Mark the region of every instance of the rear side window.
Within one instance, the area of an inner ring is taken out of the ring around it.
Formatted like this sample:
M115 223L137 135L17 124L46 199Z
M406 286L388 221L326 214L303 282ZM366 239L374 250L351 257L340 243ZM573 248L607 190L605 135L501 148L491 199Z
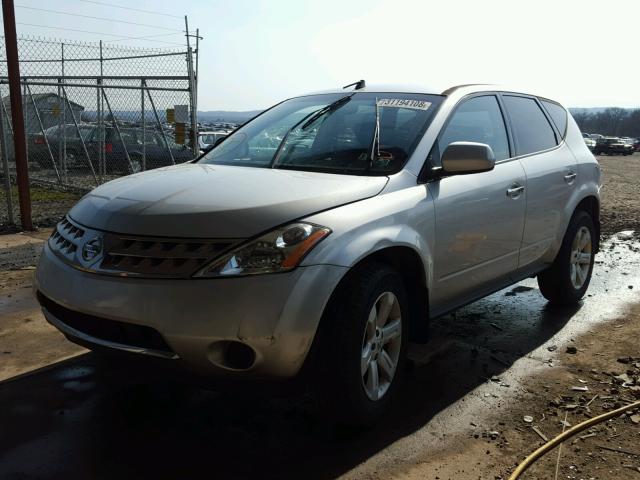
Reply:
M524 155L548 149L557 145L555 134L552 127L541 109L535 100L530 98L505 95L503 98L511 120L516 149L518 155Z
M567 123L567 113L565 109L561 106L555 103L545 100L541 101L561 135L563 139L566 133Z
M488 144L492 148L496 160L501 160L509 157L509 146L503 117L495 96L481 96L469 99L460 105L453 114L449 122L441 134L438 141L438 147L441 155L449 144L458 141L468 141Z

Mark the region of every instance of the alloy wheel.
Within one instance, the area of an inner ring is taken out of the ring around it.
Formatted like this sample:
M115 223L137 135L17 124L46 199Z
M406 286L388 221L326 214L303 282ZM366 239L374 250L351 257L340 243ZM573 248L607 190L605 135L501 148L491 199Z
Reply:
M363 338L361 358L361 365L362 385L369 399L373 401L378 401L386 394L394 379L400 356L402 337L402 322L400 305L396 295L391 292L384 292L375 301L370 311L365 327Z
M573 287L577 290L581 288L587 280L592 259L592 243L590 230L586 227L582 226L577 231L572 243L570 261L570 276Z

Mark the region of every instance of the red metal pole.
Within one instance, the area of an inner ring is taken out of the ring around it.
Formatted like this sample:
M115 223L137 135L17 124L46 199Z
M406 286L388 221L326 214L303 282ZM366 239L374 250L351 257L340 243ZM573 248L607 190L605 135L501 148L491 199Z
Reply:
M31 203L29 186L25 131L20 81L20 77L15 16L13 0L2 0L4 29L8 74L14 141L18 193L22 228L26 230L33 230L31 215Z

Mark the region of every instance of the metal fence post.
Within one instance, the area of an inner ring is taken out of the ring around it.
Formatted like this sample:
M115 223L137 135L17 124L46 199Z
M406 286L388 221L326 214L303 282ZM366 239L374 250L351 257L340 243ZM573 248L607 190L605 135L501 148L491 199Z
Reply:
M104 150L105 146L105 135L103 122L104 106L103 98L101 93L102 89L104 73L103 68L103 43L100 39L99 44L100 76L100 78L98 82L100 86L98 93L99 108L98 129L98 152L102 175L104 180L106 176L106 158Z
M62 102L61 80L62 79L58 78L58 85L57 89L58 101L58 129L57 133L58 143L58 159L60 162L62 173L63 178L62 183L67 183L67 175L66 160L63 155L63 139L65 127L63 123L63 118L61 113L64 108L64 104Z
M22 227L26 230L33 230L31 215L31 200L30 196L26 144L22 102L20 88L20 72L17 42L15 15L13 0L2 0L3 17L10 93L11 111L13 119L14 145L18 190Z
M25 79L25 83L23 86L23 94L21 98L23 109L23 114L24 112L23 118L25 130L24 139L25 137L25 152L27 160L27 168L28 166L29 150L29 146L28 146L26 129L28 128L28 115L26 107L27 99L27 85Z
M28 83L25 83L25 88L31 101L35 114L37 120L48 152L59 183L61 184L63 183L52 152L41 118L34 99L30 89Z
M97 82L97 131L97 143L99 170L103 181L104 181L106 174L105 158L104 153L103 130L103 107L101 90L102 86L102 79L98 77Z
M8 156L8 151L5 134L4 123L5 119L4 110L0 111L0 141L1 151L4 173L4 183L6 195L6 199L8 214L8 223L12 225L15 223L13 212L12 188L10 174Z
M147 92L152 110L165 145L171 158L173 164L175 164L175 160L173 156L173 153L169 145L164 128L163 128L152 97L150 91L149 91L145 80L143 80L144 87Z
M129 153L125 143L115 116L111 108L110 103L106 94L103 87L102 94L107 106L113 124L118 135L125 153L126 158L128 162L131 172L135 174Z
M61 113L63 129L62 130L62 155L63 161L62 161L65 183L68 183L68 179L67 177L68 173L67 156L67 137L66 133L67 129L66 120L66 106L63 98L61 96L62 108ZM64 81L65 71L64 44L65 43L61 43L61 72L62 76L60 80L61 85ZM61 94L63 93L64 87L61 86Z
M194 157L198 155L198 148L196 140L197 138L197 121L195 85L195 81L193 65L193 56L191 47L189 47L187 56L189 80L190 107L191 133L190 137L191 139L191 146Z
M64 84L62 88L66 105L69 109L80 141L86 158L91 171L97 186L99 184L94 167L92 163L83 137L71 105L67 95Z
M144 79L141 79L141 108L142 120L141 118L142 124L142 167L143 171L146 170L146 119L145 104L144 83Z
M198 153L198 148L196 140L197 138L197 103L196 84L193 61L193 51L190 45L190 37L188 21L188 18L185 14L185 29L187 48L187 66L189 82L188 81L189 88L191 131L190 136L192 153L195 157Z

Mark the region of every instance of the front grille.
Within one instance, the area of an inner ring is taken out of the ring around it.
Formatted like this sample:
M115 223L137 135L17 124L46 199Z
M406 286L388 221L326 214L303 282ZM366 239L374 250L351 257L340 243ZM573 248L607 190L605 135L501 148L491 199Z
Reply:
M82 313L64 307L38 292L37 296L40 304L61 322L78 331L94 338L124 345L174 354L159 332L150 327L132 324L103 318Z
M211 241L176 239L159 239L104 233L104 255L100 265L100 270L111 272L120 272L146 276L154 276L189 277L236 242L230 241Z
M86 233L84 229L71 223L66 217L57 224L49 242L51 248L54 252L71 261L75 259L77 250L81 247L85 233Z
M106 274L124 276L137 276L149 278L189 278L201 268L240 241L231 239L213 240L138 236L99 231L82 226L67 217L58 223L49 241L50 248L61 258L72 265L83 270ZM84 244L98 238L102 238L102 251L91 258L83 258L82 251Z

